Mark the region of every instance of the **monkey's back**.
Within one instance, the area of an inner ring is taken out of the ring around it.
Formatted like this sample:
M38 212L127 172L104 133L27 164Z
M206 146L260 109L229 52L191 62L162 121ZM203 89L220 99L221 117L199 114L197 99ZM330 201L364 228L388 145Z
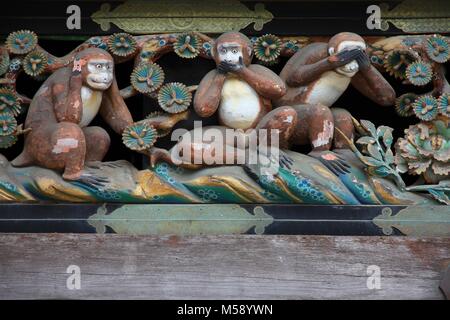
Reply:
M39 90L37 91L30 104L25 123L25 128L36 128L50 124L58 123L55 113L54 100L54 94L58 92L63 92L68 89L68 82L67 80L70 75L68 72L68 68L62 68L53 73L41 86Z

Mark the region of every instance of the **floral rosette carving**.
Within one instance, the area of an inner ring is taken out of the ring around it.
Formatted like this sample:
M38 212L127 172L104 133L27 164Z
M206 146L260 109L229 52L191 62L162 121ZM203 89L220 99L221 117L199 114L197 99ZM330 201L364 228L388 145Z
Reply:
M17 54L25 54L30 52L36 47L37 43L37 36L34 32L27 30L21 30L19 31L13 32L9 34L6 40L6 44L8 48L12 53Z
M425 49L429 58L438 63L445 63L450 57L450 46L446 38L442 36L438 35L433 35L427 39L426 46L425 44Z
M198 37L194 34L180 34L173 45L174 51L177 55L183 58L190 59L197 57L200 52L201 45Z
M435 183L444 179L448 178L450 170L450 129L447 121L437 120L427 123L423 122L412 126L405 130L405 138L399 138L396 144L396 162L398 170L403 173L407 172L413 175L422 175L428 183Z

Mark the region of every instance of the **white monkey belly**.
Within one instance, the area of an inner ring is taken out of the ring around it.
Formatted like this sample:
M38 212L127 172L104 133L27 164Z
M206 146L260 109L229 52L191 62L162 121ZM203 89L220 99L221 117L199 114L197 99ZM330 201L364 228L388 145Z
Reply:
M308 95L305 103L309 103L314 104L319 103L329 107L333 105L336 101L348 87L352 78L340 74L334 71L327 71L315 82L313 86L309 88L311 90Z
M88 126L98 113L99 111L102 99L102 91L94 91L87 87L83 86L81 90L81 95L83 107L82 118L80 123L80 127L84 127Z
M238 129L246 129L250 128L261 112L261 105L259 96L255 90L243 80L231 76L230 78L226 79L221 92L221 103L219 107L219 116L223 124L231 128Z

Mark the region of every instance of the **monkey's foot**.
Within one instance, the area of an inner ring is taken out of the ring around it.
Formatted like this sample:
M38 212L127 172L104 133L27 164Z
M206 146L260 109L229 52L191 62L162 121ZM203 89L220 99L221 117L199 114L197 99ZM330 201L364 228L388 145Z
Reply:
M68 173L64 172L62 176L64 180L74 181L79 179L82 173L81 169L80 171L75 172L71 173Z

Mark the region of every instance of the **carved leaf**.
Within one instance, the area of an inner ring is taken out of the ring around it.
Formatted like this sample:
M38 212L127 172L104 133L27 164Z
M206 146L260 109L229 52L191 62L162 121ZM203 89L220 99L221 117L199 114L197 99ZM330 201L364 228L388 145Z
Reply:
M393 163L394 163L394 157L393 153L391 149L387 149L385 155L385 162L389 165Z
M376 167L375 172L376 174L381 177L385 177L391 174L392 169L385 166L382 166L377 168Z
M364 136L360 138L356 141L356 143L361 144L371 144L375 143L376 140L372 137L368 136Z
M373 144L368 144L367 147L367 149L370 155L374 158L378 160L382 161L382 155L378 146L379 145Z
M372 137L376 138L377 137L376 133L376 129L374 124L371 122L367 120L361 120L360 122L364 129L372 135Z

